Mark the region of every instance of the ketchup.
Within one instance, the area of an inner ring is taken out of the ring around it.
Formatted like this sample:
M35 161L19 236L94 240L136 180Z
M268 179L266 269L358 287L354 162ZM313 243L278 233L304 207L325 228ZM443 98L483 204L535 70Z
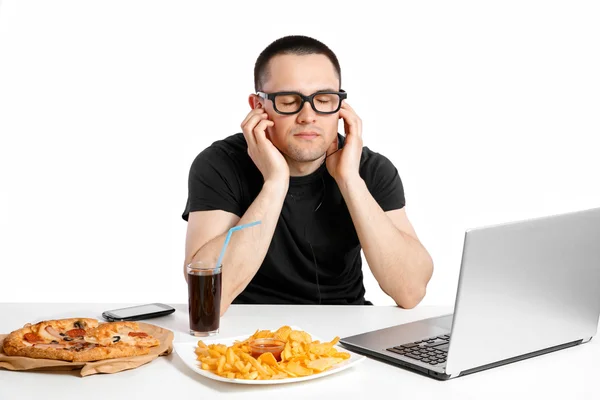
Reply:
M282 360L281 359L281 353L284 349L285 343L280 341L272 339L258 339L250 343L251 353L254 358L258 358L261 354L269 352L273 354L274 358L278 361Z

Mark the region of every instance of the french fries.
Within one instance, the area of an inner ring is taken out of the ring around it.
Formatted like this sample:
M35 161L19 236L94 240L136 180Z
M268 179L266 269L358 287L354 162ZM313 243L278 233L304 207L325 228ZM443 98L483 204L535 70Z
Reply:
M233 345L228 347L222 344L215 344L207 345L200 339L195 350L201 369L212 372L222 377L233 379L266 380L307 376L320 373L349 358L350 354L346 352L339 352L333 347L339 342L339 336L328 342L322 343L313 340L307 332L293 330L288 326L283 326L274 332L267 330L257 330L254 335L243 341L236 341ZM282 361L277 361L272 353L266 352L257 357L253 357L249 343L254 339L266 338L277 339L285 342L285 346L280 356Z

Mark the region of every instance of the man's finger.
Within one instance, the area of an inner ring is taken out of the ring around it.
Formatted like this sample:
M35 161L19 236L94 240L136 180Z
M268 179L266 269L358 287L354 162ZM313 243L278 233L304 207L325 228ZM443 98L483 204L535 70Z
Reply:
M253 130L258 124L261 120L266 120L268 117L266 113L262 113L264 114L256 114L251 117L241 129L248 132L252 132Z
M251 118L255 115L265 113L265 110L261 108L257 108L250 111L240 125L243 128L249 120Z
M361 120L360 119L360 118L353 108L348 104L344 101L342 104L340 111L340 112L343 110L349 112L349 113L354 115L355 119Z
M243 130L243 134L247 144L249 148L252 146L256 145L256 141L252 133L253 132L248 132L245 130Z
M360 119L356 114L347 109L340 109L340 117L344 119L345 124L349 127L349 132L345 132L348 134L354 134L361 137L362 135L362 123Z
M242 128L243 129L245 124L246 126L250 120L258 115L260 116L260 115L264 114L266 118L267 114L265 111L266 110L257 109L249 112L240 125Z
M253 130L254 135L257 142L259 142L263 140L267 140L266 137L266 132L267 127L272 126L274 126L274 122L270 120L261 120L256 126Z
M358 115L350 105L344 100L342 103L342 106L340 112L343 110L348 111L352 116L347 119L353 119L353 125L356 125L358 129L358 133L361 137L362 135L362 121Z
M246 124L242 126L242 130L247 142L250 144L255 144L256 140L253 133L254 128L259 124L261 120L266 120L266 113L264 117L262 114L254 114L246 123Z
M341 109L347 109L351 111L356 114L354 110L346 101L347 100L343 100L341 105Z

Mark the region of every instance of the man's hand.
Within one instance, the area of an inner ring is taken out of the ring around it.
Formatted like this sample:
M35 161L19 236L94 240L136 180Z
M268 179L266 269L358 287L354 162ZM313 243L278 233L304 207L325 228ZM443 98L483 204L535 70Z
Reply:
M241 124L241 127L248 146L248 153L254 163L262 174L265 181L283 181L287 184L289 181L289 167L284 157L280 152L266 136L266 131L267 127L274 126L274 122L268 119L268 115L263 108L256 108L249 113Z
M337 139L332 143L327 151L326 165L330 174L339 184L356 178L360 178L359 171L360 160L363 146L362 135L362 121L351 107L344 100L339 113L340 119L344 119L344 128L346 136L346 140L343 148L338 150L338 143Z

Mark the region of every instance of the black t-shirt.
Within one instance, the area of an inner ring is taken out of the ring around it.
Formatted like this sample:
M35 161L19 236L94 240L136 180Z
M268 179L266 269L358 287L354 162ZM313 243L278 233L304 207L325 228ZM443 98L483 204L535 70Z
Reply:
M357 234L345 202L336 183L323 163L313 174L300 177L290 177L289 189L267 254L260 268L247 287L233 302L239 304L366 304L362 270L361 249ZM247 153L247 145L243 134L239 133L214 143L199 154L191 165L189 177L188 199L182 218L187 221L190 211L224 210L242 217L262 189L263 177ZM403 185L395 167L387 158L365 147L362 152L359 173L374 198L384 211L399 209L405 206ZM339 141L343 146L344 137L338 134Z

